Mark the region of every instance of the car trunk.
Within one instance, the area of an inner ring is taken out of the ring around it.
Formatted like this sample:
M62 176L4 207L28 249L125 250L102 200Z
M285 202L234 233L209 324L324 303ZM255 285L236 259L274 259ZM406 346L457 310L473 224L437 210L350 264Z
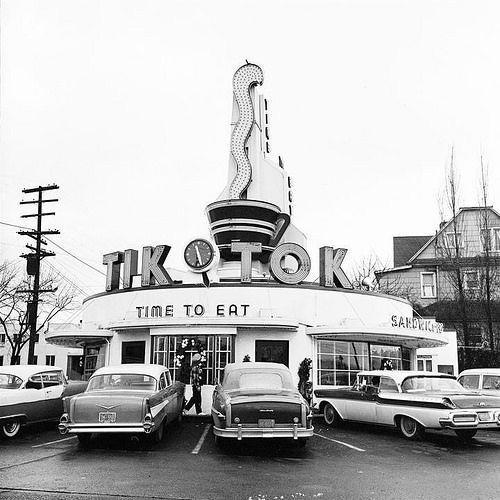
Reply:
M104 423L103 421L106 417L101 416L100 422L100 414L111 413L116 413L116 417L109 421L118 424L141 423L145 414L145 399L149 394L142 391L115 391L98 391L87 393L77 396L71 401L72 405L72 409L70 417L74 424L95 424Z

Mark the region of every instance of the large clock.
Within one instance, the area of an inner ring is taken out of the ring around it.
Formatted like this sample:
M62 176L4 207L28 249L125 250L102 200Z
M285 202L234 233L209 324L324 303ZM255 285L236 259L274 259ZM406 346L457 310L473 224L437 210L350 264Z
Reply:
M184 258L187 265L194 271L201 272L208 269L214 261L215 257L215 252L214 248L210 242L204 239L195 239L188 243L184 251Z

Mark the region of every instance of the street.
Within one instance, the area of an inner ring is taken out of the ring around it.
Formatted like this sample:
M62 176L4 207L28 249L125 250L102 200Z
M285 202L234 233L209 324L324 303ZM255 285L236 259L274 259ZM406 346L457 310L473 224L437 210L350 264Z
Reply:
M497 498L500 485L498 466L500 455L500 431L479 432L471 444L462 444L451 431L428 432L422 441L412 442L405 440L394 430L350 424L337 429L326 427L319 418L315 420L315 434L304 450L291 443L259 440L232 444L222 450L216 446L209 421L190 418L180 424L170 426L161 444L151 445L137 439L115 435L96 437L90 450L81 449L75 436L61 436L53 423L26 427L17 439L0 441L0 498L29 499L134 498L189 499L234 499L257 500L286 499L473 498Z

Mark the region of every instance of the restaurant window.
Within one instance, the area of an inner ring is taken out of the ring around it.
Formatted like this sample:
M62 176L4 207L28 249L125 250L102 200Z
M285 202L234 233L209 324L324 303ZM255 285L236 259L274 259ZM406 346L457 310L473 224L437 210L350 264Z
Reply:
M4 356L2 355L0 355L0 366L3 366L4 362Z
M436 298L436 272L423 272L420 274L421 278L421 298Z
M417 370L420 371L432 371L432 357L431 359L421 358L417 358Z
M38 357L39 356L35 355L33 357L33 364L36 365L38 364Z
M402 369L405 370L410 370L411 368L411 349L403 347L402 350Z
M5 333L0 333L0 344L4 344L5 342Z
M317 376L319 385L349 386L353 384L359 371L369 369L368 344L360 342L352 342L336 341L327 339L317 340Z
M187 356L187 363L191 365L192 356L199 351L191 344L191 340L200 341L205 348L206 354L206 361L202 364L203 378L204 384L215 385L221 378L222 372L227 363L233 362L234 356L234 335L205 335L195 336L174 335L170 336L153 336L153 343L152 362L166 366L169 370L173 380L179 380L180 368L176 362L176 353L183 340L188 340L188 346L183 356Z
M84 361L83 380L88 380L93 373L100 367L104 366L104 352L102 352L101 346L86 346L84 352Z
M371 368L373 370L381 370L384 366L391 365L393 370L402 370L402 348L399 346L389 346L370 344Z
M45 360L45 364L49 366L54 366L55 364L55 355L46 355Z

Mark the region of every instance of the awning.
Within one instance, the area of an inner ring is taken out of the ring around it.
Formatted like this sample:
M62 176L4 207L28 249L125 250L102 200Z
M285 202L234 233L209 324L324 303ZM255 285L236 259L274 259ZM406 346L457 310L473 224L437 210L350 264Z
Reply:
M52 332L49 331L45 336L46 342L52 344L64 347L81 347L85 344L95 343L96 344L104 343L115 334L114 332L106 329L88 330L70 329L72 330L56 330Z
M329 326L325 326L309 327L305 330L307 334L315 337L335 340L365 342L369 342L382 344L399 345L410 348L434 347L438 347L448 344L447 339L442 335L415 329L416 330L402 328L382 327L348 326L350 327Z

